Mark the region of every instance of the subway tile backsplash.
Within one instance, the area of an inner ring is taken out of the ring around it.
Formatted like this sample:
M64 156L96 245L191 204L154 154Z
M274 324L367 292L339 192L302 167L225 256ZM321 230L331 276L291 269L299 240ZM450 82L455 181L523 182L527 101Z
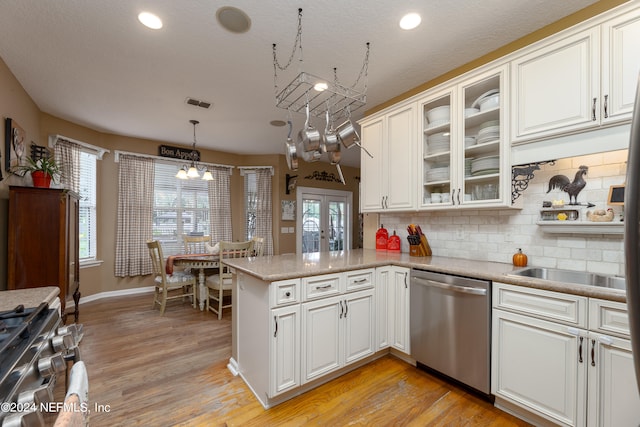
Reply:
M455 210L413 213L380 214L380 221L391 234L395 231L402 237L402 252L409 252L406 227L411 223L419 224L427 237L434 255L511 263L512 255L520 248L528 255L529 265L608 274L624 275L624 241L622 235L578 234L546 234L537 225L543 201L559 199L569 202L568 194L556 189L547 193L549 180L553 175L562 174L572 180L580 165L589 166L585 188L578 194L578 203L595 203L593 208L581 207L581 220L586 220L586 210L613 208L615 213L614 221L620 221L622 206L608 206L606 202L610 185L619 185L625 183L627 150L609 152L559 160L553 165L542 165L521 196L523 209L519 210Z

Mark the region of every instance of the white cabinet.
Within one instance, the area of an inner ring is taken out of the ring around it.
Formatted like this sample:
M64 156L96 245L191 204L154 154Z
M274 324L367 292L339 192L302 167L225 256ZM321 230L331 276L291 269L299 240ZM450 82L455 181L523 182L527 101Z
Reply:
M273 320L270 333L270 378L269 382L270 386L270 396L272 397L300 386L300 309L299 305L294 305L271 310Z
M502 207L511 205L510 191L511 173L508 144L508 117L506 110L508 67L500 66L468 78L454 85L429 94L418 102L418 109L422 116L422 140L420 146L421 169L419 176L422 182L418 204L420 209L438 209L456 207Z
M640 67L640 58L637 53L640 49L640 11L634 11L610 20L605 23L568 36L553 42L544 42L537 50L527 49L528 53L511 61L512 83L512 140L516 142L538 139L590 129L617 122L630 119Z
M302 326L303 330L302 347L302 384L308 382L374 353L374 293L372 289L336 296L302 304Z
M410 269L396 266L389 266L376 268L376 344L378 349L392 347L405 353L410 354L409 306L410 297L409 282L409 275Z
M399 106L386 114L361 121L361 134L362 144L373 157L369 157L363 149L361 156L361 212L397 211L412 210L416 208L415 194L416 170L416 107L414 103Z
M569 426L635 426L640 418L640 398L633 379L634 375L628 332L628 323L625 304L541 290L494 283L493 294L492 391L499 406L501 399L525 409L529 412L558 424Z

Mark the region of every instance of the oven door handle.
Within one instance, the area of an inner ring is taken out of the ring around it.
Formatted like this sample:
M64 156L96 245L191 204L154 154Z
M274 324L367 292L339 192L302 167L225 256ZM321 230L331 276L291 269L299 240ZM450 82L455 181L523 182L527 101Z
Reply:
M455 285L439 282L418 277L413 277L412 280L416 281L425 286L437 287L442 289L449 290L456 292L464 293L476 295L486 295L488 290L481 288L471 287Z

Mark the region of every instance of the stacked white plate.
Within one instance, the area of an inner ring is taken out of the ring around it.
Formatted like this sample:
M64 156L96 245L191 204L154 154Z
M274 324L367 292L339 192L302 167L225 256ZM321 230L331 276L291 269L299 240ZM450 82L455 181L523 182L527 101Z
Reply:
M476 137L474 136L466 136L465 139L464 144L465 142L465 148L472 146L476 144Z
M432 181L443 181L449 179L449 166L435 166L425 172L425 181L429 182Z
M466 158L465 161L465 176L468 177L472 175L471 169L472 163L474 159L472 158Z
M500 126L498 120L492 120L481 124L478 133L477 139L477 143L480 144L495 140L500 138Z
M449 151L450 149L450 132L443 132L441 133L437 133L428 137L428 154L434 154Z
M471 162L471 175L475 176L479 175L483 175L493 173L498 173L500 164L499 156L488 156L484 157L475 159Z

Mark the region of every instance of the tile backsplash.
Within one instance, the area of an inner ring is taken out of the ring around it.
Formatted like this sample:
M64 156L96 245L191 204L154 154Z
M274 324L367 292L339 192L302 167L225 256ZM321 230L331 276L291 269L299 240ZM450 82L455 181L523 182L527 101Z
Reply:
M586 221L586 211L591 210L612 208L615 214L614 221L620 221L623 206L607 206L610 185L619 185L625 183L627 150L621 150L558 160L553 164L542 165L521 196L522 209L488 210L481 209L475 210L458 209L417 213L380 214L379 221L392 234L394 230L401 236L403 253L409 251L406 228L409 223L419 224L427 237L434 255L511 263L512 256L520 247L528 257L529 265L609 274L624 275L624 241L622 235L580 234L545 234L536 223L539 219L543 201L563 200L567 205L569 201L568 194L557 189L547 192L550 178L558 174L565 175L572 181L580 165L586 165L589 169L585 178L586 186L578 195L578 203L593 203L596 207L588 208L582 205L579 220Z

